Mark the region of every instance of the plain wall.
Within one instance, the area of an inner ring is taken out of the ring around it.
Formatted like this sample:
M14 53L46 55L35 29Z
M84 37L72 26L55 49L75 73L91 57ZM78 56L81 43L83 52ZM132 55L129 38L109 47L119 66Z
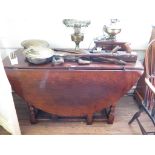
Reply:
M22 40L31 39L41 39L45 40L49 42L52 48L57 47L61 47L68 48L66 47L74 48L75 46L74 42L71 41L70 34L73 33L73 29L65 27L66 26L62 24L62 20L66 18L83 19L87 19L91 20L91 24L87 28L83 28L82 31L85 36L84 41L80 43L80 47L83 48L94 47L93 40L94 38L103 35L102 28L103 30L103 25L107 23L111 18L117 18L121 20L122 31L117 37L118 40L126 41L130 43L132 48L138 50L142 50L146 48L151 33L151 29L154 21L154 5L152 0L135 1L129 0L110 0L106 1L102 0L93 0L89 1L85 0L39 0L1 0L0 11L0 18L1 22L0 27L0 43L1 53L2 57L5 57L6 53L11 50L15 48L20 48Z

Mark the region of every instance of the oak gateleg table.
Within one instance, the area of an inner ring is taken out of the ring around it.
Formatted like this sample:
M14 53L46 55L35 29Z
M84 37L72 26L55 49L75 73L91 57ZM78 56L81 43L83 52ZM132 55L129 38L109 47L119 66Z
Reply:
M31 64L26 61L21 48L15 52L17 56L18 60L18 64L12 65L10 61L9 57L6 57L3 62L6 73L11 85L13 90L21 97L25 100L29 108L30 112L30 123L36 123L37 121L36 117L37 113L37 108L43 111L54 115L71 117L78 116L85 116L88 124L92 124L93 120L93 116L95 112L101 111L107 108L107 122L111 124L114 122L114 113L116 104L118 100L128 92L141 76L143 72L143 67L139 61L135 63L127 63L125 66L113 64L97 63L92 63L88 65L79 65L75 62L67 62L62 65L58 66L54 66L50 63L41 65L35 65Z

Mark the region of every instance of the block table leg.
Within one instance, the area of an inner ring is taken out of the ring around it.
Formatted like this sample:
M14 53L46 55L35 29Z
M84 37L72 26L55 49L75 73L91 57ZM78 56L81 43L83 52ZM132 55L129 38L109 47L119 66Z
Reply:
M93 114L89 114L88 116L87 114L87 125L92 125L93 121Z
M108 121L107 119L108 124L113 124L114 120L115 106L111 106L110 109L108 116Z
M36 124L37 122L36 115L36 111L37 111L34 106L30 105L28 105L28 106L30 113L30 120L31 124Z

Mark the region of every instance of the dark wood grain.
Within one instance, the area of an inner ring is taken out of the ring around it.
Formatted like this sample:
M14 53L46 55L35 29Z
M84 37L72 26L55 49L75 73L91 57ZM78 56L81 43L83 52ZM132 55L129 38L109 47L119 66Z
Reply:
M111 112L109 113L108 120L109 123L113 123L114 119L114 110L116 103L135 83L139 78L143 72L143 68L138 61L136 64L128 64L122 67L118 65L100 64L94 64L83 66L79 66L75 63L67 63L62 66L51 66L51 64L39 65L31 65L26 62L22 54L18 50L17 55L20 64L12 66L7 57L4 62L6 73L14 91L25 100L30 108L31 122L34 123L36 122L34 108L40 109L44 111L55 115L66 116L86 116L87 120L87 124L91 124L93 121L93 114L106 108L111 108Z
M129 53L132 51L132 50L129 45L129 43L125 42L116 41L112 40L101 40L97 41L94 41L96 49L98 47L102 47L100 48L108 50L113 50L116 46L120 46L119 52L120 51L125 51Z

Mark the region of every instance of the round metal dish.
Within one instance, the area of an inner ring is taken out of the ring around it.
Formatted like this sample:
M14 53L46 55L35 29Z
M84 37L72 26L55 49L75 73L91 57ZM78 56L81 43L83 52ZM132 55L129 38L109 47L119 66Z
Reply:
M25 56L27 61L33 64L41 64L49 62L54 54L54 51L48 48L44 47L36 47L33 46L29 47L30 48L24 50L23 52Z
M70 19L64 19L63 22L67 27L77 27L75 26L84 27L88 27L89 24L90 26L91 21L89 20L84 20Z
M21 43L21 45L25 48L29 48L31 46L35 46L35 47L39 46L44 47L49 47L49 43L47 41L41 40L31 39L33 40L26 40Z

